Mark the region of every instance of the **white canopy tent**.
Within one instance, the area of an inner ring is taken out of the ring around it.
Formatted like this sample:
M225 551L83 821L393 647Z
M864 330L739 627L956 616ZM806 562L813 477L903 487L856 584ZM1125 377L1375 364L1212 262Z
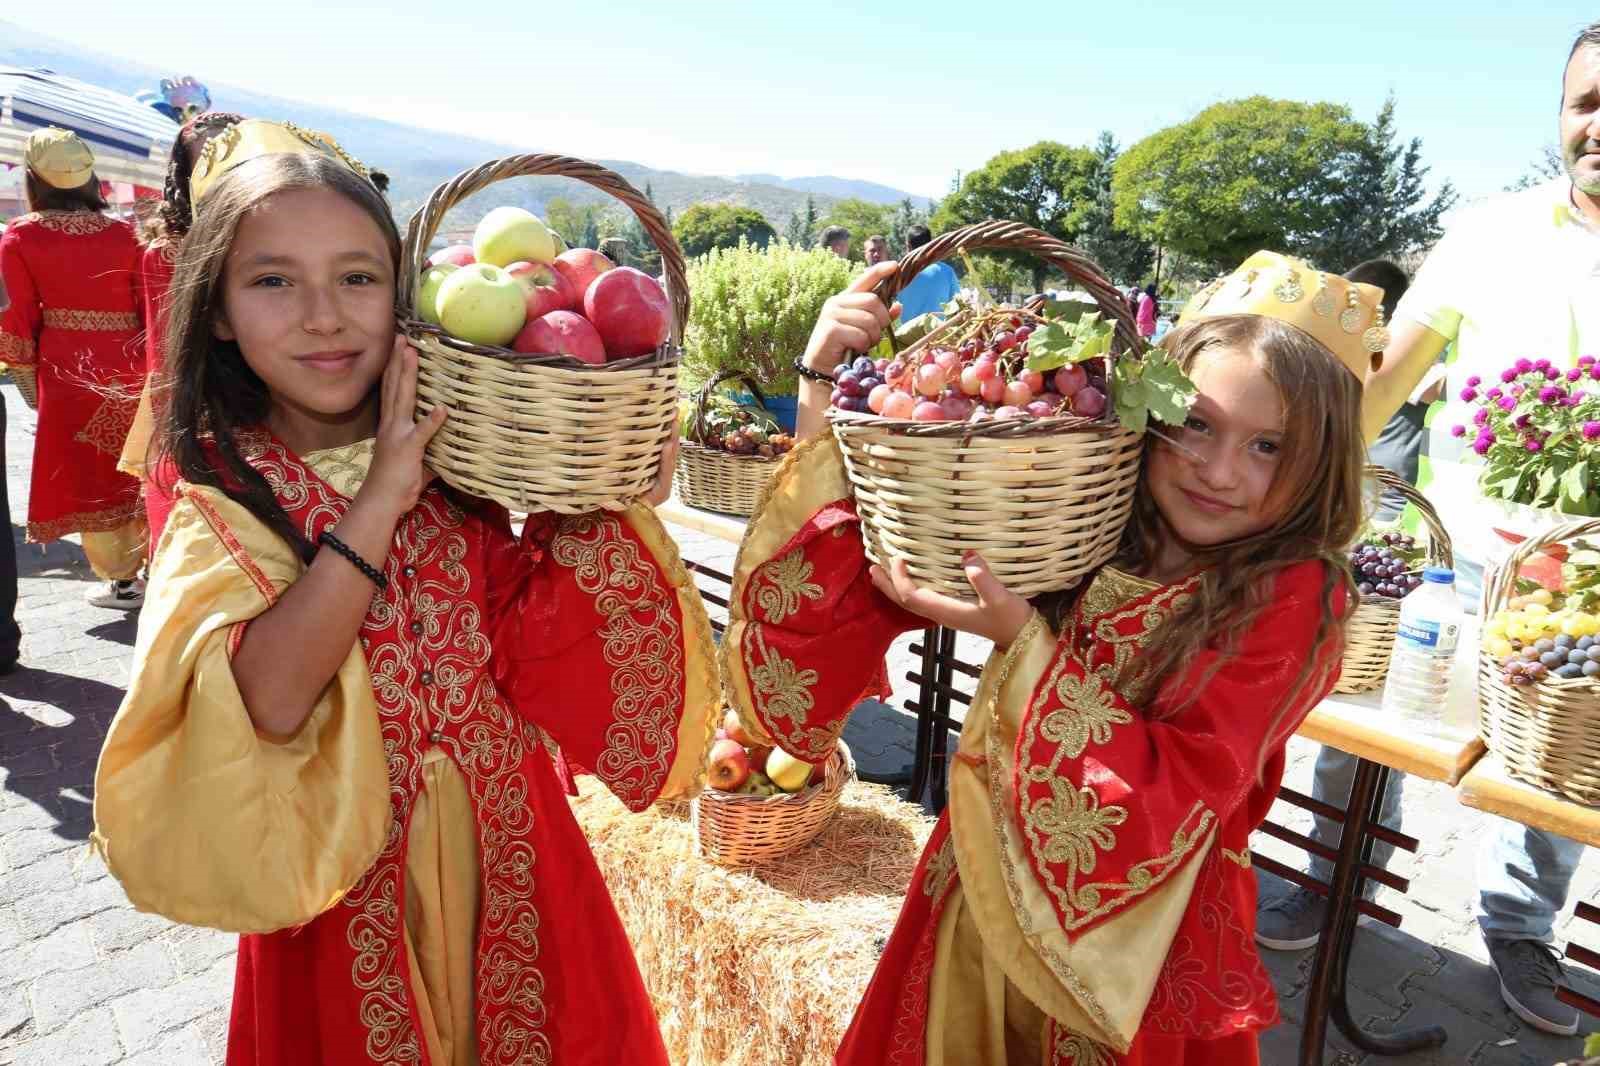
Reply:
M159 190L164 183L168 156L179 126L159 112L129 96L42 69L28 69L0 64L0 164L22 165L27 137L34 130L52 125L73 130L90 146L96 157L96 172L101 181L130 183Z

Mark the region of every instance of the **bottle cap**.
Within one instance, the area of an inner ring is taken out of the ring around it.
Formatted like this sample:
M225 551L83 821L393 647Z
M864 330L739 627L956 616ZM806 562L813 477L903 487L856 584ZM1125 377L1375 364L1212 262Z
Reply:
M1423 581L1428 582L1447 585L1454 584L1454 570L1447 567L1435 567L1431 566L1426 568L1423 573Z

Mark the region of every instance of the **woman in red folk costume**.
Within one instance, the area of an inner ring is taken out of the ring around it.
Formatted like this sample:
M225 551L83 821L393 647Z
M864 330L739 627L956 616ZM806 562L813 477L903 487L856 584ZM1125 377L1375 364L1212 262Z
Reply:
M162 199L140 228L141 251L136 285L144 327L144 353L146 376L137 411L121 452L118 469L141 480L152 552L173 503L173 471L169 468L160 477L157 470L147 468L147 456L158 414L155 404L161 397L163 326L170 284L180 245L192 222L192 207L189 197L189 179L205 143L217 134L243 120L241 115L224 112L206 112L190 120L181 130L172 147Z
M666 1063L659 1030L626 936L551 763L556 744L636 809L696 789L711 737L717 688L709 625L695 587L649 506L571 516L533 515L516 537L503 507L457 495L431 480L422 452L449 412L414 419L417 355L397 333L393 307L400 243L386 202L361 167L323 137L289 126L247 119L210 142L191 180L196 218L178 256L165 345L172 383L155 454L171 458L182 480L152 570L128 694L109 731L96 776L96 845L136 906L184 922L241 932L227 1060L232 1066ZM654 496L666 496L673 457L669 443Z
M31 212L13 221L0 239L0 274L11 303L0 313L0 356L25 400L39 411L28 513L28 539L43 543L77 532L93 571L111 584L90 596L91 604L132 610L143 600L137 577L145 556L145 525L136 481L117 470L117 460L133 417L145 373L135 281L139 251L131 226L106 215L90 150L76 134L49 127L30 134L26 149L26 191Z
M1186 423L1169 441L1150 438L1130 520L1116 558L1075 591L1029 602L1005 590L976 555L965 560L975 603L918 590L901 561L889 573L869 564L839 447L820 423L827 390L807 381L799 426L806 439L776 475L740 549L724 651L724 685L751 731L811 760L830 750L851 708L871 689L892 638L933 621L994 641L950 769L950 800L918 865L897 925L836 1057L847 1066L1032 1063L1081 1066L1249 1066L1257 1061L1256 1032L1277 1021L1276 994L1252 944L1255 887L1247 843L1278 791L1287 738L1336 679L1351 583L1342 558L1362 510L1358 409L1368 353L1286 279L1317 277L1312 268L1274 258L1232 278L1167 344L1199 389ZM885 264L827 303L804 359L824 375L850 350L867 350L890 319L872 289L896 265ZM1370 322L1378 292L1327 277L1340 302Z

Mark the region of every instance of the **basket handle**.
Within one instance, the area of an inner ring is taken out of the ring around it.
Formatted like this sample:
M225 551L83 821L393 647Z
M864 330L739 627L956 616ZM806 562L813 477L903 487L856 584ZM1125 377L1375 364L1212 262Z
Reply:
M1386 489L1395 491L1419 512L1429 533L1427 557L1430 562L1453 568L1454 564L1451 540L1432 504L1410 483L1387 468L1376 464L1368 464L1364 473Z
M988 250L1004 250L1028 252L1043 260L1086 289L1105 317L1113 323L1117 342L1112 345L1113 354L1127 353L1137 357L1146 349L1126 299L1107 278L1102 270L1086 253L1062 240L1023 223L989 220L947 231L908 253L898 264L898 269L881 283L876 291L886 306L926 267L962 252Z
M1515 578L1521 566L1530 556L1551 545L1580 537L1600 534L1600 518L1592 518L1558 525L1535 537L1523 541L1514 548L1503 566L1495 570L1492 577L1483 585L1482 616L1486 618L1491 608L1509 601Z
M706 432L705 419L710 399L717 387L727 381L734 380L745 386L751 393L757 403L764 411L768 410L765 396L756 380L743 369L734 368L721 371L704 384L698 392L693 403L694 418L692 425L692 438L696 443L706 444Z
M674 345L681 346L689 314L688 287L684 257L665 220L655 206L621 176L604 167L568 156L544 154L526 154L491 160L437 187L409 221L404 243L396 296L401 319L415 319L413 309L416 284L422 273L427 250L447 212L469 196L497 182L514 177L548 175L576 179L613 196L632 211L661 253L668 295L674 310L672 337Z

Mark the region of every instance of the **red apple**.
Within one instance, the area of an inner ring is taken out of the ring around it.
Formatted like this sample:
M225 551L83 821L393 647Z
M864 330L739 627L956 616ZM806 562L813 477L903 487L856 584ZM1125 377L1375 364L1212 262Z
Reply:
M548 263L522 261L511 265L505 269L522 287L526 294L527 320L532 321L552 311L561 310L573 310L578 302L578 290L573 289L565 276Z
M712 787L725 791L736 791L750 775L749 760L744 748L730 739L715 742L711 749L707 773L707 781Z
M764 773L767 760L774 748L770 746L753 746L747 748L750 764L753 771L760 771Z
M449 246L431 255L426 264L430 266L435 266L447 263L458 266L466 266L475 263L476 259L470 245L459 244Z
M572 311L559 310L550 312L537 319L528 322L512 341L510 346L514 351L527 354L559 354L572 356L585 363L600 365L606 361L605 345L593 325L582 316Z
M553 264L567 279L575 296L575 302L581 299L595 279L602 274L613 269L616 264L603 254L595 250L586 248L575 248L564 251L554 259Z
M630 267L620 267L602 273L591 283L584 296L584 313L603 339L608 358L623 358L645 355L657 349L669 336L672 318L670 305L662 286L647 274Z
M744 746L750 747L755 743L745 729L736 711L730 708L726 710L721 728L727 736Z

